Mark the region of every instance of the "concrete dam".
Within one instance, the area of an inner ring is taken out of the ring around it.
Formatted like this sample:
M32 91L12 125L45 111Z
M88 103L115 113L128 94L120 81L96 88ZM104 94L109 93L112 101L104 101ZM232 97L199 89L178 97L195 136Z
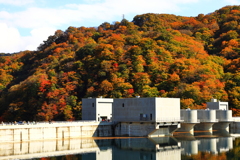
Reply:
M29 123L18 125L14 125L0 124L0 142L17 142L37 140L63 139L70 138L99 137L129 136L136 137L153 137L170 136L175 132L188 132L192 133L196 130L204 130L208 131L217 130L224 130L229 131L229 126L237 128L239 123L233 119L231 110L228 110L228 102L219 102L214 100L207 104L208 108L204 110L195 110L185 109L180 110L180 98L162 98L158 97L152 98L137 98L116 99L106 98L89 98L83 99L83 104L82 108L83 116L83 121L63 122L53 122L51 123L47 122Z
M43 140L61 139L74 138L96 137L109 137L113 136L113 132L112 128L113 124L110 122L101 122L87 121L89 122L83 121L79 121L75 122L67 122L41 123L26 125L28 124L20 125L4 125L0 126L0 143L5 142L20 142L24 141Z

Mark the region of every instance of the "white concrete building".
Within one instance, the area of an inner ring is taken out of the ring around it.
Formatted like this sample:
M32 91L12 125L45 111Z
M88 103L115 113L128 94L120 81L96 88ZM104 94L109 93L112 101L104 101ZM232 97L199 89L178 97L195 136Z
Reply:
M216 99L211 99L211 102L207 102L207 108L214 110L228 110L229 108L228 102L223 102L219 101Z
M115 136L140 136L157 137L161 136L172 135L173 132L180 127L180 98L162 98L158 97L148 98L142 98L137 98L114 99L113 106L113 122L118 124L115 127Z
M232 116L232 110L229 110L228 102L221 102L215 99L211 99L211 102L207 102L207 109L203 110L204 109L196 110L192 110L188 109L184 110L181 110L181 119L185 121L181 124L181 128L177 131L188 131L192 132L195 130L207 130L212 131L213 129L220 130L229 130L229 123L233 121Z
M111 98L84 98L82 101L82 120L95 120L99 122L100 121L104 121L111 120L112 118L112 107L113 99Z
M219 101L216 99L211 99L211 102L207 102L207 108L211 110L215 110L216 112L216 118L218 121L218 123L214 123L213 128L213 129L218 130L225 130L229 131L229 126L232 121L233 121L232 114L232 110L229 110L229 107L228 102L223 102Z
M113 108L113 121L120 122L131 122L129 121L136 122L144 121L161 122L169 122L180 121L180 99L178 98L166 98L154 97L152 98L130 98L118 99L114 99Z
M115 136L147 136L151 137L160 136L171 135L176 129L180 127L180 98L162 98L158 97L152 98L142 98L138 97L136 98L113 99L109 98L84 98L82 101L82 120L95 120L97 121L108 120L108 119L115 123L114 128L114 132Z
M183 122L181 124L181 128L178 129L179 132L184 132L186 131L192 133L194 132L194 126L199 123L200 123L200 120L198 118L197 113L198 115L198 110L185 109L181 109L180 116L181 114L181 120L183 120Z

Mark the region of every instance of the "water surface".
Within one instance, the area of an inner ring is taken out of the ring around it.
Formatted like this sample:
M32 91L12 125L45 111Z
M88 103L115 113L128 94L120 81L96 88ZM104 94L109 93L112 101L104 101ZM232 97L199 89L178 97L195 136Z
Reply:
M130 138L129 137L95 138L73 139L52 140L46 141L33 141L18 143L6 143L0 144L0 160L5 159L18 159L47 160L68 160L72 159L89 160L152 160L179 160L222 159L240 159L240 138L235 134L229 134L228 132L222 133L200 132L196 132L194 136L188 133L180 133L176 134L172 137L141 138L134 137Z

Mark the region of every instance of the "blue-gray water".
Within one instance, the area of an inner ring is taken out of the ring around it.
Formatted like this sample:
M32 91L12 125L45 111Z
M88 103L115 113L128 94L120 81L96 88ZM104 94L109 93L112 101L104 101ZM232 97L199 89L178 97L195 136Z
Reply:
M91 138L87 139L67 139L51 141L43 141L29 142L0 144L0 160L5 159L22 159L45 160L68 160L73 159L78 160L184 160L197 159L195 160L204 159L222 159L220 160L229 159L240 159L240 139L237 134L221 133L199 132L194 135L186 134L175 134L174 137L141 138L126 138L122 137L94 139Z

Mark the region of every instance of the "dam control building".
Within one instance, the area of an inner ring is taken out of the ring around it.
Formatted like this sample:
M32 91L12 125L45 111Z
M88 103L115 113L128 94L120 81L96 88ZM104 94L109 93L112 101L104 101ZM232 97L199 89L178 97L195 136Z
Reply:
M146 136L150 137L166 135L170 135L176 130L180 127L181 118L180 117L180 98L163 98L159 97L145 98L135 97L137 98L127 98L119 99L103 98L85 98L82 100L83 104L82 106L83 120L110 121L114 122L114 132L116 136Z

